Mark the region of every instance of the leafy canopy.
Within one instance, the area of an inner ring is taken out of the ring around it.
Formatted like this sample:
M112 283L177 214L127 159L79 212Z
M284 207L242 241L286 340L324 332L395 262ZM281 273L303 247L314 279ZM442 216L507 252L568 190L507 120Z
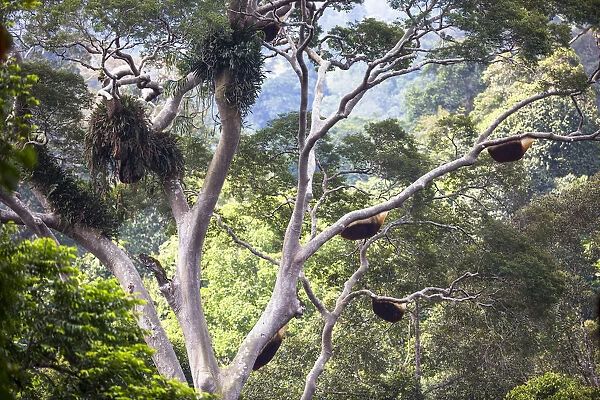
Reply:
M3 324L0 334L0 393L4 394L2 398L43 399L61 398L132 399L197 399L194 390L181 383L168 380L158 375L150 361L151 349L143 343L142 332L136 323L132 309L139 304L139 300L125 294L114 279L97 279L89 281L72 265L75 258L74 249L58 246L50 238L17 243L14 239L15 229L10 226L3 226L0 232L0 314Z

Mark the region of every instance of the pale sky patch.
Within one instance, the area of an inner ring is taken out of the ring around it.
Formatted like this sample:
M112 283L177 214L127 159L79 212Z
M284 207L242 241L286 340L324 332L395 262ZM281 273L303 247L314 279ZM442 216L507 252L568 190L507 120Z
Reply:
M374 18L385 21L392 21L399 17L400 13L396 10L392 9L385 0L365 0L363 5L366 13L366 17Z

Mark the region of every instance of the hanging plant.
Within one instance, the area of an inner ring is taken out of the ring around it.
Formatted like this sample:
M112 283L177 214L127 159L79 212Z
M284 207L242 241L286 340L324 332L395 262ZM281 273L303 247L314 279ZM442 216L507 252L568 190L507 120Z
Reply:
M30 179L35 188L44 194L53 210L57 212L69 225L79 223L99 229L109 237L115 236L122 221L122 217L115 208L109 205L114 203L95 193L90 184L65 171L43 146L36 146L37 158L37 165L32 171Z
M124 95L124 96L100 103L91 114L89 129L86 138L86 149L91 173L94 178L117 176L120 182L129 184L138 182L143 178L147 170L151 170L163 178L180 176L183 172L183 158L176 141L172 136L166 133L155 133L151 128L142 102L133 97Z
M192 71L202 82L209 92L214 93L213 81L216 75L225 70L229 71L232 75L232 84L227 88L225 95L230 103L237 105L243 115L247 114L258 96L265 76L263 70L264 57L261 53L262 41L255 31L248 29L242 29L233 31L222 28L214 28L194 44L194 50L181 67L184 71Z
M157 133L152 132L150 136L146 147L143 154L143 158L146 166L162 178L171 178L182 177L184 170L184 164L182 152L178 145L177 138L172 134L163 132Z

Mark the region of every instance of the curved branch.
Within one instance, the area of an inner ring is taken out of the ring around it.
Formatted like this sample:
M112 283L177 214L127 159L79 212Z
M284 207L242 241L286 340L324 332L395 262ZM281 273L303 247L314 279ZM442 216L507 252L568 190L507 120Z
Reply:
M300 276L300 280L307 295L309 299L320 313L326 318L330 313L320 299L316 295L312 289L309 281L304 274L303 271Z
M413 293L403 298L398 298L383 296L379 296L369 290L365 289L351 292L351 289L362 276L367 272L368 266L368 261L366 257L366 251L368 244L362 246L360 252L361 266L346 283L343 291L338 298L334 312L323 314L325 324L322 335L322 343L321 352L318 359L314 364L306 379L304 391L301 400L308 400L312 399L316 391L317 379L323 372L326 364L333 355L333 346L332 335L333 329L341 314L352 300L362 295L365 295L377 300L382 300L397 303L405 303L413 302L420 298L431 299L437 299L454 302L461 302L477 300L481 293L471 295L462 290L458 290L458 285L465 280L474 277L478 276L478 273L467 272L450 283L449 288L428 287ZM459 297L452 296L457 292L463 295Z
M227 99L226 92L233 83L230 70L225 70L215 77L215 98L221 121L221 136L209 166L208 171L196 203L180 222L179 229L179 252L177 264L176 281L180 286L181 306L176 313L184 335L195 387L200 390L212 392L219 391L222 385L221 372L215 356L208 327L204 313L200 293L200 280L201 276L200 265L202 248L211 217L219 197L241 135L241 113L237 105L232 103ZM182 97L185 89L190 89L200 81L191 73L184 88L179 93ZM172 100L171 107L173 114L176 96Z
M279 261L260 251L247 242L240 239L235 233L232 228L228 225L222 220L221 216L215 213L214 215L217 221L217 224L226 231L226 232L231 238L235 243L245 248L258 257L267 261L276 266L280 266L280 261Z
M318 379L323 372L326 364L333 355L333 330L342 313L349 302L347 299L356 283L364 276L368 269L369 265L366 253L370 245L375 241L374 237L361 246L360 251L360 266L354 273L345 283L342 291L338 297L334 310L326 313L322 313L325 322L322 334L321 343L321 351L319 356L306 378L304 391L300 400L308 400L312 399L316 391ZM382 236L378 233L377 238Z
M44 221L44 219L31 212L17 197L1 189L0 190L0 201L15 212L15 213L26 226L39 237L46 237L50 238L58 244L59 243L56 237L48 227ZM53 222L57 222L57 220L53 218Z
M513 105L494 120L485 131L481 134L477 140L477 143L480 143L486 140L495 130L502 122L522 108L539 100L547 98L553 96L563 96L572 95L578 92L576 91L563 91L555 90L553 91L548 91L536 94L522 100Z
M302 263L315 253L323 244L340 232L353 221L366 218L399 207L415 193L421 190L436 179L458 169L474 164L478 156L485 148L499 144L517 140L526 137L566 142L591 141L600 141L600 130L587 135L580 135L578 131L572 132L566 135L557 134L550 132L529 132L502 138L490 140L486 140L503 121L524 107L536 101L552 96L572 96L576 91L548 91L533 95L515 104L493 121L484 132L480 135L475 144L468 152L461 157L436 167L420 177L394 197L387 201L374 206L350 212L339 219L335 223L304 245L297 254L296 261Z
M178 109L185 94L201 83L201 79L197 75L192 72L187 75L184 79L184 83L178 88L166 102L161 111L152 121L152 126L155 131L159 132L165 130L170 125L177 115Z
M402 298L398 298L385 296L380 296L367 289L362 289L351 293L343 300L349 302L359 296L365 295L373 299L378 300L401 304L404 303L410 303L422 298L423 299L437 299L455 302L463 302L478 299L481 295L481 293L471 294L466 293L464 290L459 290L458 285L469 278L478 277L479 273L466 272L462 275L451 282L447 288L433 287L427 287L422 289ZM463 294L459 297L453 297L456 292Z

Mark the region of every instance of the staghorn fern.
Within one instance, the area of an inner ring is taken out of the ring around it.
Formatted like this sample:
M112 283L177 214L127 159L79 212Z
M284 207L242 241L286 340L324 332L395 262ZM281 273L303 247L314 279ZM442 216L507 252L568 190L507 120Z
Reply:
M154 132L151 128L142 102L130 96L125 95L118 99L100 103L92 113L88 133L86 137L86 151L92 176L96 179L101 178L104 182L109 177L117 176L122 183L135 183L143 178L147 169L151 170L162 178L182 176L183 170L183 157L176 140L170 134Z

